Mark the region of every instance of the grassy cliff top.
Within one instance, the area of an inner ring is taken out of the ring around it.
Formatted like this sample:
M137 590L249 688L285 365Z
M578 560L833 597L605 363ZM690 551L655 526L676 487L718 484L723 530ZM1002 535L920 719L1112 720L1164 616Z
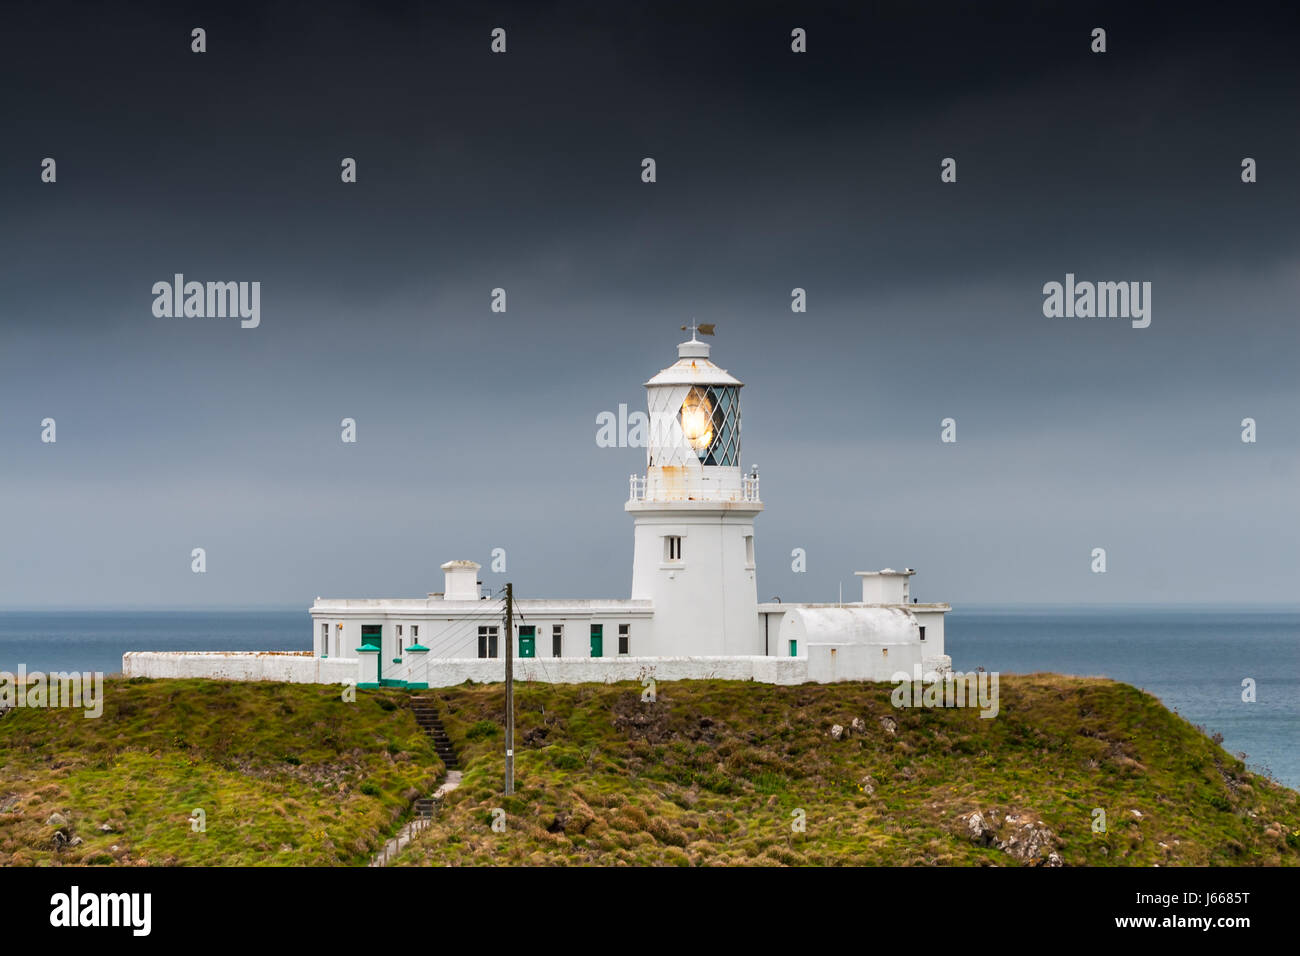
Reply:
M0 718L0 865L51 864L330 865L364 863L383 843L416 795L427 792L443 772L441 764L415 721L404 692L360 691L354 704L341 700L342 688L268 683L138 679L106 681L103 716L89 720L77 709L13 709ZM195 810L203 810L204 832L194 830Z
M898 709L886 684L776 686L730 681L661 682L655 703L642 702L638 685L518 685L515 796L502 797L504 687L476 685L422 692L436 698L466 774L462 786L448 795L432 826L395 859L401 864L842 864L1063 865L1294 864L1300 861L1300 795L1260 776L1148 694L1116 682L1047 675L1002 678L999 716L982 720L976 709ZM0 718L0 864L364 864L409 814L413 798L431 793L444 769L414 719L406 690L360 691L350 704L336 687L188 680L107 682L103 717L87 720L79 710L15 709ZM1093 832L1097 809L1106 811L1106 832ZM194 809L204 810L205 831L192 827Z
M644 703L634 685L522 685L517 692L516 795L501 797L503 687L467 686L436 691L467 774L433 825L398 861L408 864L703 864L1040 865L1186 865L1295 864L1300 861L1300 795L1258 775L1148 693L1109 680L1032 675L1001 678L1001 708L997 717L983 720L975 709L899 709L890 704L891 685L854 683L787 687L726 681L660 683L656 703ZM496 808L505 810L505 833L492 831ZM1105 811L1105 832L1093 832L1096 809Z

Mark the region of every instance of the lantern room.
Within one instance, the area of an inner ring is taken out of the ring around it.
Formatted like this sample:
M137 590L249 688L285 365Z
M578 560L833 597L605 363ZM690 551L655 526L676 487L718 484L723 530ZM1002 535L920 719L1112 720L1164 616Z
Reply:
M691 339L678 345L678 360L645 383L650 427L645 478L632 477L632 498L639 500L757 500L757 477L741 475L740 442L741 428L740 391L744 384L710 360L710 344L699 340L693 332Z

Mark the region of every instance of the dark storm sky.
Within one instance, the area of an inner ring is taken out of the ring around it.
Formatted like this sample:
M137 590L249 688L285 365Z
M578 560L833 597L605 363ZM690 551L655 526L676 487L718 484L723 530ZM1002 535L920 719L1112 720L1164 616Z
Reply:
M645 404L641 382L674 359L681 323L716 322L715 360L745 381L743 459L760 466L767 509L757 524L760 599L832 600L857 569L912 565L920 599L972 602L1295 602L1299 568L1300 296L1300 38L1295 15L1260 6L1134 14L1121 5L761 4L519 4L274 4L243 14L225 4L104 7L46 3L6 7L0 38L0 203L0 606L305 605L316 596L418 596L441 587L440 562L506 548L507 578L521 596L626 597L631 577L631 521L621 507L644 452L596 447L596 414ZM154 318L151 286L180 272L193 281L261 281L261 327L244 331L234 319ZM1152 282L1152 321L1044 318L1042 286L1070 272L1082 279ZM807 28L809 53L790 53L791 28ZM488 52L494 26L508 30L508 54ZM957 158L958 183L939 182L940 159ZM357 158L359 182L339 182L341 158ZM190 53L192 27L208 29L208 53ZM508 313L489 312L490 289L507 289ZM939 443L942 418L958 420L958 443ZM1108 29L1108 53L1089 52L1094 26ZM808 314L791 314L793 287L808 289ZM1108 549L1108 573L1090 573L1092 548ZM1259 183L1240 182L1244 156L1258 160ZM358 444L339 441L343 417L357 419ZM208 573L190 573L193 547L207 549ZM45 156L58 160L58 183L39 182ZM658 161L658 183L639 181L644 156ZM57 419L57 444L39 441L44 417ZM1258 421L1258 444L1239 441L1246 416ZM790 572L794 547L807 549L808 573Z

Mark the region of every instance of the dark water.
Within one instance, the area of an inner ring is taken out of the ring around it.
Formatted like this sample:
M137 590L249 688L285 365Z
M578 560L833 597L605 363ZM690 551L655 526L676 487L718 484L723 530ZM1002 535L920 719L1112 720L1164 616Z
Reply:
M0 611L0 670L12 672L23 662L29 671L101 671L107 674L120 672L125 651L311 650L311 619L305 610L271 610L261 611Z
M1244 753L1253 769L1266 769L1287 785L1300 788L1300 610L1043 609L957 610L947 618L947 650L960 671L980 666L1003 673L1051 672L1107 676L1144 688L1194 723L1223 734L1225 748ZM0 612L0 670L13 672L21 662L31 671L83 670L120 672L122 654L128 650L300 650L310 648L310 619L303 609L262 611L224 611ZM1256 681L1257 703L1241 702L1243 678Z

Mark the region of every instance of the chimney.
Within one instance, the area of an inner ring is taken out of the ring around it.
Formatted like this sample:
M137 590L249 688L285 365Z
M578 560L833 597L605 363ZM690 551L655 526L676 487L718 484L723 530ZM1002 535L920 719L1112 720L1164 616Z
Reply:
M453 560L441 565L441 569L445 572L445 583L443 599L450 601L462 600L467 601L478 601L480 596L477 575L482 566L470 560Z

